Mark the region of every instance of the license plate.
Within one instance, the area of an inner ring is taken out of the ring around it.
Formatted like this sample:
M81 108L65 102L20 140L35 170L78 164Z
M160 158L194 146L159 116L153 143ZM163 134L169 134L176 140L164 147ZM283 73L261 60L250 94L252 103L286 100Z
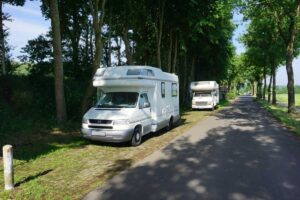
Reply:
M92 135L97 136L106 136L106 132L94 130L92 131Z

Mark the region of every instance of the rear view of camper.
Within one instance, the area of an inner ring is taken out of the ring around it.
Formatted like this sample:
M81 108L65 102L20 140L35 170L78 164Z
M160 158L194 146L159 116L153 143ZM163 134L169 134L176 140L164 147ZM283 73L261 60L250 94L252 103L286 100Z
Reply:
M195 82L192 82L190 86L190 88L192 92L192 109L209 109L214 110L215 106L219 103L219 86L216 81L199 81Z
M107 142L123 142L130 141L134 147L140 144L143 136L151 132L154 132L166 127L170 128L176 123L179 118L179 109L178 78L176 75L164 72L160 69L147 66L122 66L120 67L99 68L94 77L93 85L101 91L101 96L95 106L93 107L84 115L82 125L82 132L84 137L91 140L95 140Z

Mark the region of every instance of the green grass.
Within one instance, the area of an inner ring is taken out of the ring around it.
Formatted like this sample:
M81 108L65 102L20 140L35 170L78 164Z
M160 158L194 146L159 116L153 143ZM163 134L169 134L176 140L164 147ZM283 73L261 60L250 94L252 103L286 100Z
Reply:
M293 114L287 113L287 108L279 106L275 106L270 104L265 101L259 101L262 105L265 108L280 122L284 124L284 125L288 127L294 132L298 135L300 135L300 114L298 113L291 113Z
M221 99L218 106L221 108L224 107L228 106L230 103L230 101L226 99Z
M288 95L286 94L277 94L276 96L278 101L282 102L287 104L288 102ZM300 107L300 94L296 94L295 97L296 103L295 101L296 105L296 106Z
M192 127L197 122L214 113L210 111L187 111L182 114L182 120L181 125L166 133L162 131L145 136L143 144L137 147L131 147L126 144L91 143L83 139L80 135L78 125L70 124L66 127L48 126L41 124L29 124L33 127L31 132L27 129L21 133L11 132L2 133L6 139L1 143L9 143L14 144L14 158L15 182L17 185L14 191L6 191L0 190L0 199L80 199L87 193L96 187L101 186L110 178L157 150L162 148L176 137L182 134ZM3 167L0 158L0 188L3 188ZM224 100L219 107L221 109L229 103Z

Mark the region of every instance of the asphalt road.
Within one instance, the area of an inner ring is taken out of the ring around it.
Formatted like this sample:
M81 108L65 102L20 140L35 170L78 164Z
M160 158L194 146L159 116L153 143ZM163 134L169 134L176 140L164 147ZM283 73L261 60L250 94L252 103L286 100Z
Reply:
M251 97L241 97L232 107L228 108L205 120L200 122L186 133L171 143L164 149L153 154L134 167L113 178L105 187L96 189L83 198L87 200L98 199L114 199L119 200L123 199L138 200L175 200L179 199L190 200L196 199L221 200L274 200L300 200L300 141L290 132L278 123L257 103L253 101Z

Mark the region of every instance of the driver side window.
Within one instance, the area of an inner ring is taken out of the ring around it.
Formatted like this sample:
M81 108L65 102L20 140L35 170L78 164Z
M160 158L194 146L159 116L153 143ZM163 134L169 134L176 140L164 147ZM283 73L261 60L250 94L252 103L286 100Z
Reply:
M143 93L145 94L141 94L140 97L139 106L140 110L141 108L145 108L150 107L150 102L149 102L147 94Z

